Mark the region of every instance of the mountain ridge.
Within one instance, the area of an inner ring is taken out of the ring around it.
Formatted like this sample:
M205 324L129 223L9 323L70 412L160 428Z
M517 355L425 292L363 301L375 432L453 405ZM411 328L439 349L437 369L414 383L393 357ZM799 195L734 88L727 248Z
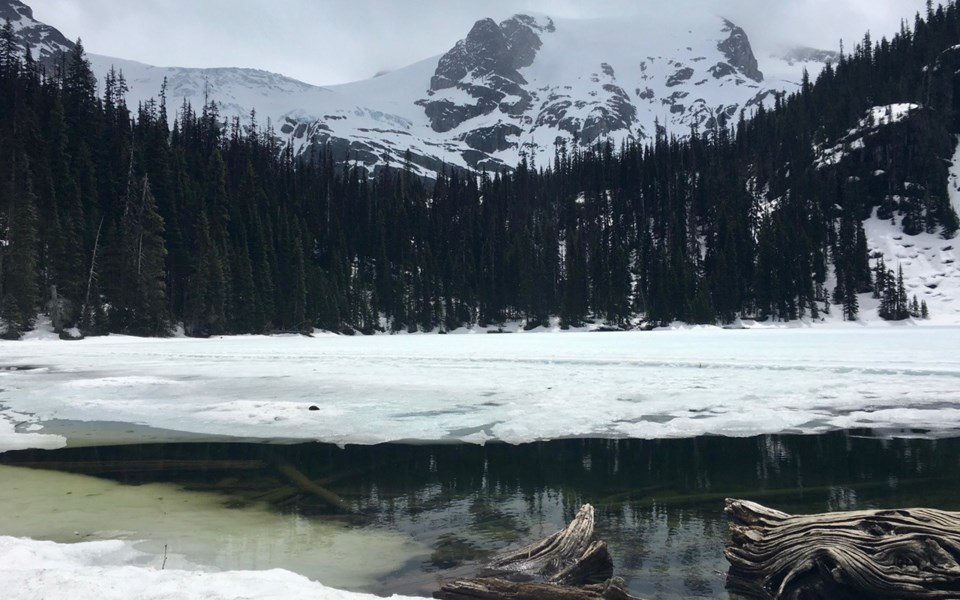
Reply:
M601 19L567 20L536 14L518 14L499 22L482 18L447 52L370 79L332 86L317 86L277 74L253 69L158 67L124 59L89 54L94 73L102 80L113 67L126 77L128 102L132 107L158 95L165 78L167 101L176 106L186 99L197 109L208 98L216 102L222 116L248 122L254 110L261 122L270 121L279 139L301 157L323 147L333 152L335 163L360 164L372 172L387 166L409 166L427 178L443 168L457 167L495 171L511 171L524 155L538 164L549 164L561 147L588 146L602 140L616 144L653 139L658 127L683 139L692 128L711 129L753 112L757 106L798 87L793 81L765 80L745 30L721 16L700 15L681 25L652 14L624 22ZM36 21L30 8L19 0L4 0L0 9L19 18L21 41L50 60L53 54L73 47L54 27ZM637 43L636 30L648 32Z

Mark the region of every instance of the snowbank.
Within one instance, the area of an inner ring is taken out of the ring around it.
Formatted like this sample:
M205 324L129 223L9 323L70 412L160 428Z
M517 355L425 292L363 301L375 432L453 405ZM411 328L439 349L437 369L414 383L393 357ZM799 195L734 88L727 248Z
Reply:
M279 569L264 571L234 571L213 573L200 571L166 570L131 565L140 555L129 543L121 541L103 541L66 544L0 536L0 579L3 583L3 596L12 600L73 600L79 598L128 600L132 598L143 600L221 600L247 598L260 600L306 598L326 600L376 600L377 596L335 590L291 572ZM404 600L408 598L394 595L392 600Z

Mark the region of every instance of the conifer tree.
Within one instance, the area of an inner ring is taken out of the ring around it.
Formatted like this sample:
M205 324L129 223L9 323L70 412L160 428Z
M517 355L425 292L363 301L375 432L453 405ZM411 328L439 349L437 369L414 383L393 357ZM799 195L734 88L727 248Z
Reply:
M25 155L14 154L7 178L0 180L0 199L6 197L6 206L0 206L0 318L5 326L4 337L17 338L32 327L39 305L39 294L37 269L38 247L38 220L28 164Z

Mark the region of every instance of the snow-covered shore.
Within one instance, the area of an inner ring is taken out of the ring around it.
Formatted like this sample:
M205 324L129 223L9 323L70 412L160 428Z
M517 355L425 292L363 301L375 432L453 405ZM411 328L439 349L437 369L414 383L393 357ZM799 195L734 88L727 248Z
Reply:
M140 554L128 542L116 540L66 544L0 536L0 582L3 588L3 597L13 600L71 600L82 599L115 600L231 600L239 599L276 600L304 599L319 600L379 600L379 596L335 590L286 570L209 572L194 570L172 570L134 565ZM410 597L393 595L391 600L410 600Z

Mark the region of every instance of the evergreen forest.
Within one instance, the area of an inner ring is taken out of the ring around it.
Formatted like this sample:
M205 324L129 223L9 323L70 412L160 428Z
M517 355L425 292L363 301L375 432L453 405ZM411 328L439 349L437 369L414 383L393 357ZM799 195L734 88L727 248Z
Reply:
M146 105L126 106L123 73L113 72L98 84L80 44L51 69L19 53L9 22L0 36L0 317L4 336L17 339L45 313L66 337L75 327L83 334L168 335L180 324L188 336L282 332L442 331L522 319L530 329L557 317L565 328L599 320L612 329L669 323L725 323L740 318L790 320L839 310L846 319L857 319L859 294L874 293L885 318L901 319L924 310L904 296L902 272L869 253L862 222L872 216L895 221L907 236L927 231L950 239L960 226L947 194L948 172L960 129L960 9L952 2L919 15L890 40L865 37L815 79L804 76L799 91L757 111L755 117L677 136L658 128L655 139L623 146L557 147L552 165L521 164L507 173L475 173L449 168L426 181L400 166L371 173L361 166L336 165L324 151L297 156L269 124L223 117L212 100L203 106L168 105L165 88ZM909 115L893 120L873 108L910 103Z

